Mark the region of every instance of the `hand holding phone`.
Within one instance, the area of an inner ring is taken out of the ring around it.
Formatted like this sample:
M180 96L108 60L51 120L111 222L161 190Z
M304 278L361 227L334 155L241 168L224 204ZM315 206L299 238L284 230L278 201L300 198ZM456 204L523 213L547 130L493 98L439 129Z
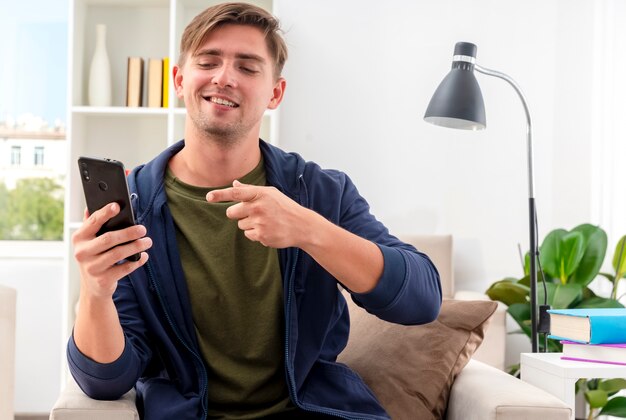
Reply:
M119 213L107 221L97 233L96 237L110 231L122 229L136 224L126 178L126 173L122 162L110 159L103 159L88 157L79 157L78 164L88 211L91 214L108 204L115 202L121 207ZM140 260L140 254L135 254L125 258L130 261L136 261Z

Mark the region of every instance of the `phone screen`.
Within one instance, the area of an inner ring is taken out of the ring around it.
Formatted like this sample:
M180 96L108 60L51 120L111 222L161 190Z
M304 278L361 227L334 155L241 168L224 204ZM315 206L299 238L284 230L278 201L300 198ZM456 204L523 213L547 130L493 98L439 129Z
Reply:
M123 163L115 160L86 157L79 157L78 164L88 211L91 214L110 203L115 202L120 206L120 212L114 217L106 222L98 232L97 236L109 231L126 228L135 224L135 220ZM139 260L139 254L135 254L127 259L135 261Z

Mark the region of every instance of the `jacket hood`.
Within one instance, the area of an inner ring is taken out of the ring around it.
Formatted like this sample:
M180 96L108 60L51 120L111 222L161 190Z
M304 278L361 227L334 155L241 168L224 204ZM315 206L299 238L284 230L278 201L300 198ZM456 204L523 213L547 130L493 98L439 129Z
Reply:
M184 148L185 140L181 140L166 149L151 161L146 164L134 168L128 178L129 189L137 195L133 203L136 218L138 223L143 224L147 214L155 206L165 204L158 200L164 200L165 194L158 194L163 187L164 176L169 160L177 153ZM291 198L297 201L300 191L298 178L304 174L305 162L298 153L288 153L259 139L260 148L264 158L267 183L273 185Z

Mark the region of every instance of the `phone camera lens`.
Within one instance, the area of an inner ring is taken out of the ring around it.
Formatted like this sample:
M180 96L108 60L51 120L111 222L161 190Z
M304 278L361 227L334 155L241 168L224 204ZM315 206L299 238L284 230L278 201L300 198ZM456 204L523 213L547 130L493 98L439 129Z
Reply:
M86 181L90 181L90 178L89 171L85 169L84 171L83 169L83 174L84 178Z

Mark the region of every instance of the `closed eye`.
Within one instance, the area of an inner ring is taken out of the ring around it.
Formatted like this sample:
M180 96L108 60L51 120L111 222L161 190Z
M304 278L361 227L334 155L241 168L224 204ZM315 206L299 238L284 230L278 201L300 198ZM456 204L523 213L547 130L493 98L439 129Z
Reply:
M260 72L256 70L248 67L240 67L243 71L250 74L255 74Z

